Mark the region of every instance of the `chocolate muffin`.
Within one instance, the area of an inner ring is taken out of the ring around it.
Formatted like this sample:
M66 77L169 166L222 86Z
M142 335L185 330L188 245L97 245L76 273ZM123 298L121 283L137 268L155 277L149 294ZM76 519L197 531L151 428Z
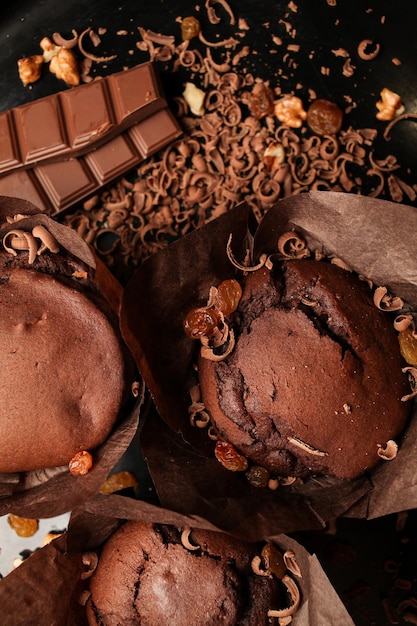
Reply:
M67 465L77 453L91 452L105 440L124 409L132 399L132 384L136 376L133 360L119 333L118 319L95 279L94 263L89 265L89 249L77 234L43 215L23 217L2 226L0 252L0 366L2 373L0 392L0 437L1 443L0 472L10 473Z
M218 361L199 356L198 369L202 399L220 441L230 443L241 455L277 476L305 477L320 474L346 479L357 477L380 461L379 451L404 430L411 404L401 400L410 390L392 318L375 306L369 285L355 274L326 261L303 259L279 262L270 270L263 268L248 274L242 281L243 292L236 311L230 316L230 325L235 334L235 345L228 357Z
M183 531L173 526L130 521L123 524L105 543L90 584L91 595L86 606L88 622L91 626L141 625L146 626L157 626L168 623L174 626L240 625L261 626L269 624L268 611L275 609L291 612L296 610L300 599L297 591L290 601L286 596L288 589L295 591L297 583L288 575L281 551L271 544L267 544L268 556L266 561L260 557L264 546L260 543L249 543L212 531L201 530ZM253 569L252 562L254 558L259 560L258 570Z

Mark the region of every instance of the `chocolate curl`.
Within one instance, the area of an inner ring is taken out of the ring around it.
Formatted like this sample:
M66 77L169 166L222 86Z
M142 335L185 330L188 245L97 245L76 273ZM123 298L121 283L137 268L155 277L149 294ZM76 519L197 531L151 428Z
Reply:
M0 237L3 237L10 230L16 228L16 222L8 224L7 219L15 216L22 215L26 216L23 222L19 220L18 224L27 227L28 230L39 224L45 226L58 242L62 248L64 248L74 256L84 262L92 268L95 268L95 260L90 248L73 230L60 224L46 215L40 213L40 209L30 202L21 199L4 196L0 196Z
M88 265L95 273L95 279L114 310L118 313L121 303L123 289L121 285L89 245L72 229L62 225L55 220L44 214L39 213L39 209L31 203L17 198L12 198L5 196L0 196L0 237L4 237L6 233L15 228L16 222L8 224L7 219L18 215L28 216L16 224L24 227L29 231L36 225L42 225L50 232L60 245L74 256Z
M87 626L84 607L79 604L84 592L88 597L88 578L81 580L81 573L87 569L82 560L83 553L93 551L99 554L101 546L125 520L166 524L171 524L181 528L199 528L221 532L205 519L189 515L182 515L170 510L122 496L113 494L107 496L97 495L72 513L67 531L61 536L34 553L0 582L0 604L2 608L2 626L26 626L30 623L56 623L62 626ZM344 626L353 626L353 622L336 592L330 583L316 556L308 553L297 541L284 535L267 537L268 542L274 542L281 551L292 550L302 575L295 579L301 593L301 603L293 619L294 626L320 626L328 621L329 615L336 622Z
M416 420L413 416L401 440L397 457L389 462L383 461L373 470L352 481L343 481L329 477L317 477L272 491L249 486L243 474L230 472L215 464L213 445L206 433L190 425L188 413L190 381L195 381L193 346L185 339L182 324L185 316L191 308L205 303L210 287L233 275L233 269L224 253L231 232L234 257L243 261L248 244L249 220L253 217L248 206L244 203L160 252L139 268L125 289L121 313L122 331L132 338L145 382L150 389L157 411L147 419L141 432L141 444L162 506L202 516L223 529L243 537L251 537L322 527L327 520L342 515L371 518L417 507L417 453ZM413 255L417 242L417 215L413 207L346 193L321 191L299 194L280 201L270 208L254 233L249 247L255 264L261 253L276 253L279 236L293 229L305 237L309 247L339 257L356 271L400 296L414 309L417 304L417 266Z

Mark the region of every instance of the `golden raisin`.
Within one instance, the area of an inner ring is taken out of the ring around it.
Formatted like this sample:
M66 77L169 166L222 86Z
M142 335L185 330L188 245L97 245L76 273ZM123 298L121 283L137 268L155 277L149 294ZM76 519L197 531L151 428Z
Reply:
M199 307L191 310L187 315L184 321L184 328L186 335L193 339L197 339L203 336L209 337L218 325L219 321L219 317L215 309L206 307Z
M246 475L248 481L252 486L257 487L267 487L270 476L268 470L260 466L253 465L248 471Z
M120 471L108 477L101 487L100 493L105 494L110 494L131 487L135 488L137 486L138 482L134 475L127 471Z
M287 569L285 564L284 559L280 551L271 543L267 543L263 548L261 552L261 556L264 567L267 572L271 573L278 578L282 579L285 574Z
M7 520L12 529L15 531L18 536L23 537L30 537L34 535L38 530L39 526L37 519L27 518L21 517L13 514L9 514Z
M246 471L248 464L247 459L243 455L239 454L232 444L219 440L217 440L215 448L215 455L218 461L227 469L234 472L239 471Z
M414 336L412 328L408 327L408 328L398 334L398 338L400 347L400 351L403 357L407 363L413 366L417 366L417 336Z
M324 99L316 99L310 106L307 112L307 123L311 130L318 135L333 134L337 133L341 128L343 121L343 112L337 104L331 101Z
M93 462L92 455L87 451L81 451L76 453L69 463L69 470L72 475L86 475L92 467Z
M190 16L183 19L181 25L181 34L184 41L190 40L198 36L201 31L201 26L199 20L193 16Z
M223 313L226 317L236 310L242 293L242 289L238 281L233 279L228 279L221 282L218 287L214 302L214 306Z
M260 119L265 116L273 113L274 109L274 98L272 90L268 86L263 83L256 83L248 99L248 105L251 115L257 119Z

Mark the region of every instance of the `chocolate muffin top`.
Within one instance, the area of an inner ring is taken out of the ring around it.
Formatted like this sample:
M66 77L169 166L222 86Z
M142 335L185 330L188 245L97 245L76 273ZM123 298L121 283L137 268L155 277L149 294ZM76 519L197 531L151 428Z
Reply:
M122 525L106 542L99 557L98 566L91 579L90 587L91 595L87 604L88 623L93 626L137 625L152 626L168 623L174 626L201 626L221 624L225 626L262 626L269 623L268 611L280 602L280 595L285 587L275 575L265 576L256 574L252 568L252 559L261 554L262 544L248 543L213 531L195 530L184 533L172 526L129 521Z
M24 230L24 220L16 223L4 238L0 258L0 366L2 373L0 392L0 437L1 443L0 472L18 472L65 465L79 452L90 452L105 440L131 397L131 385L136 374L132 359L120 336L117 317L94 280L94 272L85 262L73 256L55 241L53 250L41 248L42 244L32 233L32 229ZM41 235L49 243L55 239L42 227ZM40 255L24 248L28 241Z
M198 367L202 399L220 439L230 443L244 456L278 476L307 476L317 473L349 479L361 474L379 461L378 449L400 434L405 425L410 409L409 402L400 401L409 391L407 376L401 371L404 365L391 317L375 307L368 284L356 275L328 262L305 259L280 262L271 271L263 268L247 275L242 284L243 292L237 310L231 319L237 342L231 354L219 362L200 357Z

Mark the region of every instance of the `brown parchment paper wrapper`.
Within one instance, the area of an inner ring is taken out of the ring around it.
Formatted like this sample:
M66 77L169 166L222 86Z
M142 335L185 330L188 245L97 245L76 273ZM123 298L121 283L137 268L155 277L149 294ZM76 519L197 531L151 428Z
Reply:
M99 491L103 483L132 440L137 430L140 408L143 402L144 391L143 384L138 396L124 410L106 441L94 451L94 462L92 470L85 476L72 476L66 466L16 473L0 473L0 515L11 513L25 517L40 518L53 517L69 511ZM89 246L71 229L62 225L45 215L39 213L39 209L31 203L15 198L0 196L0 236L17 225L7 225L6 218L19 214L26 216L19 224L31 230L35 224L43 224L58 241L59 245L84 262L93 270L96 283L118 315L121 303L122 288L107 269L93 254Z
M323 191L304 193L280 201L269 210L255 232L250 209L244 202L232 211L176 242L141 266L126 287L121 312L122 331L129 340L146 383L150 388L157 410L146 422L142 431L141 444L162 505L184 513L201 515L223 529L251 539L266 535L319 528L332 518L343 515L370 519L417 506L417 420L413 417L401 439L399 453L392 462L383 461L373 470L354 480L346 481L328 477L311 478L301 485L281 487L274 491L252 487L241 474L227 471L214 459L213 446L205 432L190 426L187 410L194 348L183 332L183 319L190 309L206 302L210 286L237 274L226 255L226 244L231 233L234 257L242 261L247 245L253 250L254 264L262 253L276 253L278 237L292 228L304 235L309 246L339 256L355 270L400 296L414 309L417 305L417 213L413 207L350 194Z
M59 626L87 626L85 610L79 603L83 589L88 589L88 580L80 581L80 575L87 570L82 563L82 553L89 551L99 552L101 546L125 520L170 524L180 527L202 528L220 532L214 525L199 517L183 515L157 506L118 495L102 496L98 495L73 512L66 533L34 553L0 582L0 604L2 612L2 626L26 626L30 624L55 624ZM353 626L353 621L323 570L316 556L307 552L297 541L285 535L278 535L267 539L274 542L282 551L293 550L303 577L294 577L301 593L301 603L292 622L295 626L329 626L336 623L341 626Z

